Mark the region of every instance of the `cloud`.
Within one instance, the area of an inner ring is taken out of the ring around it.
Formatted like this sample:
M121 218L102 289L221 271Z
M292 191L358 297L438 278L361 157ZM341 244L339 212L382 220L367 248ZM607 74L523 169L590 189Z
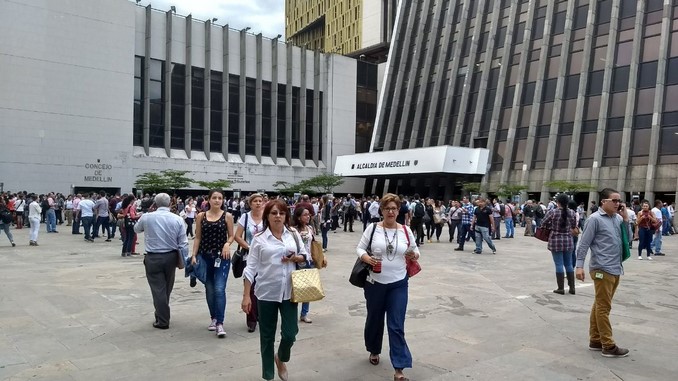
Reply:
M257 34L261 32L266 37L274 37L279 34L285 36L284 0L142 0L139 4L145 6L151 3L153 8L164 11L168 11L173 4L176 8L177 14L185 16L191 14L194 19L205 20L217 18L216 24L221 25L227 24L234 29L241 29L249 26L252 33Z

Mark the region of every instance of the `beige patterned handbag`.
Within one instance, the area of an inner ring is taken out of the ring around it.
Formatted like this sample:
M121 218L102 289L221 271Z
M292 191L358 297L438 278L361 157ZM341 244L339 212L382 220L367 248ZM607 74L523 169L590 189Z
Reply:
M320 277L320 273L318 269L314 268L307 268L309 269L304 269L293 271L291 275L292 281L292 296L291 301L294 303L300 303L317 301L323 299L325 296Z

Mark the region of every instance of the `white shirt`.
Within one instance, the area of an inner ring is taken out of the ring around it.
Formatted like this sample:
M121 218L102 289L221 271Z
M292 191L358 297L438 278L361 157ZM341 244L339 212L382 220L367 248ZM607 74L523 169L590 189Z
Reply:
M379 218L379 202L375 201L373 201L370 205L368 211L369 209L369 211L371 218Z
M35 200L29 204L29 218L33 219L37 218L38 220L41 216L42 210L40 204L36 201Z
M253 238L244 273L245 278L253 282L256 275L256 282L254 292L259 300L278 302L291 299L292 290L291 273L296 270L296 263L292 262L283 263L282 258L292 253L297 253L297 244L294 237L296 234L299 244L298 254L308 255L301 238L297 232L291 232L285 227L280 242L268 229Z
M196 212L196 207L192 204L185 206L186 218L195 218Z
M655 207L650 210L654 213L654 214L659 222L661 224L663 221L662 216L663 218L661 210L658 208Z
M23 212L26 205L26 201L23 199L19 199L15 201L15 211L18 212Z
M79 202L80 215L82 217L93 217L94 215L94 209L95 205L93 201L90 199L84 199Z
M65 205L66 210L72 210L73 208L73 201L71 200L66 200Z
M376 226L376 230L372 238L372 253L380 249L382 254L382 272L377 274L374 273L370 270L369 278L381 284L390 284L404 279L406 275L406 263L404 255L408 248L408 238L409 236L409 247L419 255L419 250L415 242L415 238L409 227L405 226L408 236L405 235L405 231L403 228L395 229L385 229L377 224L372 224ZM366 253L373 227L369 226L364 232L356 249L359 258ZM394 251L392 255L388 255L387 250L387 240L385 232L394 247Z
M629 221L634 222L635 222L637 218L635 213L634 213L633 209L629 208L626 209Z

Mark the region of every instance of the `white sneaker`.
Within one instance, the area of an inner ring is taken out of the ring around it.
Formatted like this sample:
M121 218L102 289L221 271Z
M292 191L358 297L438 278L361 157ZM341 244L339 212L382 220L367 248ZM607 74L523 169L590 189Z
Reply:
M653 260L653 259L650 255L649 257L648 255L647 260Z
M210 324L207 329L210 331L216 331L217 329L216 325L217 321L216 319L212 319Z
M223 324L220 324L216 325L216 333L217 337L221 338L225 338L226 337L226 333L223 328Z
M638 256L638 260L643 260L643 257L642 256Z

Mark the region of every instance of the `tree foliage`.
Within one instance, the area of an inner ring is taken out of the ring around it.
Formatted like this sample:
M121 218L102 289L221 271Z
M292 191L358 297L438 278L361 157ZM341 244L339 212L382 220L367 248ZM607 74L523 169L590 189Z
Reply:
M480 192L481 187L481 183L477 182L471 182L467 183L463 183L462 189L472 194L476 194Z
M340 176L328 173L326 173L301 181L298 185L300 190L314 190L320 193L333 193L333 189L343 184L344 182L343 178Z
M162 191L176 191L176 190L189 187L193 180L185 175L189 172L188 171L168 170L164 170L159 172L149 172L138 175L134 186L138 189L142 189L145 191L156 193Z
M218 179L220 180L210 181L196 181L196 184L200 185L200 186L209 190L215 189L219 189L222 190L231 187L232 183L231 181L224 179Z
M501 184L498 189L496 193L499 197L504 198L511 198L515 195L517 195L524 191L528 189L528 187L524 185Z
M592 185L583 183L572 182L561 180L556 180L552 181L546 182L545 181L544 186L554 191L564 192L570 194L574 194L586 191L591 191L596 189Z

